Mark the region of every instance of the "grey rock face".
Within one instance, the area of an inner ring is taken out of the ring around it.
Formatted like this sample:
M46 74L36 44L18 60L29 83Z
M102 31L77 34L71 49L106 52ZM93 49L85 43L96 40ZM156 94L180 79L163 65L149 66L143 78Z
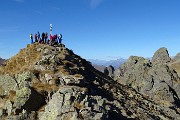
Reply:
M10 94L9 93L9 91L14 90L16 90L18 87L16 82L14 78L9 75L4 75L0 76L0 94L1 96L6 95Z
M178 78L176 77L176 73L170 67L165 64L154 66L150 61L140 57L133 56L118 70L119 74L116 78L122 77L125 85L120 84L101 72L97 70L88 62L79 56L74 54L72 50L69 50L62 45L58 46L52 46L40 44L32 44L25 49L20 51L24 56L19 55L14 57L8 61L6 67L0 67L0 85L2 85L2 96L0 96L0 119L17 120L85 120L116 120L139 119L145 120L164 119L169 119L180 120L180 112L176 105L164 101L167 100L177 102L177 98L175 101L174 97L178 98L177 95L170 93L178 89L178 85L174 84ZM16 61L25 61L18 67L13 67L10 65L15 65ZM159 102L160 100L153 101L150 97L155 98L157 97L164 100L163 102ZM31 63L25 63L31 57L35 58L29 62ZM109 70L113 75L113 70L110 66ZM34 55L29 56L30 51ZM157 75L161 73L161 77ZM162 96L167 96L166 99ZM28 56L25 56L27 52ZM13 71L9 68L13 68ZM8 71L3 71L5 69Z
M177 55L173 58L173 62L180 60L180 53L176 54Z
M114 71L115 71L114 67L110 65L111 66L106 67L104 70L104 74L105 74L113 78L114 76Z
M179 80L178 74L177 74L175 70L166 64L164 64L170 61L170 59L167 50L164 48L160 48L155 54L152 60L152 62L146 59L141 57L131 56L126 63L123 64L120 68L115 71L115 77L120 83L131 86L139 92L145 95L147 95L152 99L158 99L168 101L174 103L177 101L174 97L174 93L178 96L179 96L179 91L176 91L177 87L175 87ZM175 91L173 93L171 90ZM179 101L179 97L178 98Z
M161 48L155 52L155 53L152 59L152 63L154 64L158 63L156 64L161 63L159 64L167 63L171 61L171 57L170 59L169 54L167 48L163 48L165 47Z
M144 71L148 71L150 68L152 66L150 61L145 59L141 57L133 56L131 56L120 68L115 70L115 74L116 78L115 76L116 80L119 76L119 78L123 78L124 79L122 83L127 85L131 85L134 86L141 81L140 83L144 84L142 82L144 81L144 77L148 77L148 75L143 73L147 73ZM138 90L137 86L136 85L136 90Z
M39 114L39 116L40 120L45 120L54 119L52 120L60 119L64 120L67 119L78 120L80 115L81 117L81 119L102 119L104 114L101 108L103 104L103 99L99 99L100 101L95 100L97 99L92 100L89 98L86 91L79 87L64 87L63 89L61 88L54 94L53 94L52 98L49 102L47 106L45 108L45 112ZM93 110L97 112L92 112Z
M6 60L1 58L0 59L0 65L3 65L4 64Z

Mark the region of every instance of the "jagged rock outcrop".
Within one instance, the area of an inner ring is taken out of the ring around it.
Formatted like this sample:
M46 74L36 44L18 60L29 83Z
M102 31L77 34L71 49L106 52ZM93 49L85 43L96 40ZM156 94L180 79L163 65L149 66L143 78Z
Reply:
M0 66L0 82L2 91L0 94L0 119L23 120L68 120L87 120L92 119L113 120L140 119L144 120L147 119L151 120L158 119L173 119L177 120L180 119L180 111L178 107L170 103L164 102L154 101L146 96L139 93L134 89L126 85L123 85L115 81L110 77L97 70L87 61L74 53L63 45L53 46L35 43L36 44L29 45L24 49L23 49L15 56L9 59L4 66ZM148 67L152 67L149 61L142 58L135 58L133 56L129 62L132 66L127 68L133 68L133 66L138 68L138 70L145 69L149 71ZM174 85L169 81L165 81L170 87ZM141 67L136 66L138 63ZM125 69L122 73L126 73ZM162 70L164 74L167 72ZM127 75L123 74L124 76L128 76L129 72ZM7 84L9 87L5 88Z
M167 63L171 61L171 57L170 59L169 54L167 48L163 47L159 49L155 52L155 53L152 59L152 63L155 64L161 63L159 64Z
M113 66L111 65L107 67L104 69L104 74L105 74L111 77L112 79L114 76L114 72L115 70Z
M174 56L173 60L172 58L173 62L179 61L180 59L180 53L177 53L176 56Z
M2 64L7 60L0 58L0 59L0 65L4 65Z
M92 64L94 68L103 73L104 73L104 68L105 70L106 66L100 65L96 65Z
M160 48L155 54L152 60L153 61L148 60L144 58L135 56L131 56L126 63L123 64L120 68L115 71L115 79L120 83L131 86L139 92L145 95L146 95L152 99L157 100L160 102L168 101L167 102L173 103L177 106L179 106L178 102L180 102L179 98L180 98L179 90L177 89L179 85L180 78L179 78L177 73L172 67L167 64L168 62L169 64L170 60L168 52L166 48Z
M170 63L171 67L172 67L177 71L180 76L180 63L179 65L180 61L180 53L179 53L177 54L176 55L172 60L171 65Z

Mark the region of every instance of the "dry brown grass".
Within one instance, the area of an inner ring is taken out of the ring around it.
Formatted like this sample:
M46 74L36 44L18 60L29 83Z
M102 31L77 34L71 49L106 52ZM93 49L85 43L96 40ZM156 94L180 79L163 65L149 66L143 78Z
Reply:
M60 72L64 75L69 75L70 74L68 70L63 66L59 66L58 70L59 68L59 72Z
M64 65L69 68L73 68L77 66L74 64L74 63L67 60L63 60Z
M74 76L77 78L82 78L84 77L80 74L75 74Z
M9 93L9 98L11 101L15 101L16 93L16 91L10 90Z
M40 83L35 83L32 85L34 89L40 92L41 91L57 91L59 88L59 86L55 85L46 84Z
M85 106L79 103L80 102L75 102L74 105L75 108L79 109L83 109L84 107Z
M0 74L10 74L14 73L13 74L18 72L28 70L31 64L33 64L40 56L40 52L37 51L37 47L41 46L38 44L33 44L31 45L27 45L27 48L23 49L21 49L19 53L8 60L5 64L5 66L1 66L0 69Z
M174 62L176 63L172 63L171 66L174 70L175 68L175 70L180 76L180 62Z

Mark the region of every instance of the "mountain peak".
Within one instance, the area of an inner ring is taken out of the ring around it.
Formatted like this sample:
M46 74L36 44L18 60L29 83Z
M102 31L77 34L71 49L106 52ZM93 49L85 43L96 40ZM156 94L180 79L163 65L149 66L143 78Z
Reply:
M37 119L41 120L70 119L123 119L123 120L130 119L150 119L159 118L176 119L180 117L180 115L176 108L170 109L169 106L165 106L149 99L145 96L139 93L134 89L128 86L120 84L111 78L95 69L89 62L74 53L62 44L55 46L51 46L44 44L35 43L30 45L23 49L16 55L6 61L4 65L0 67L0 98L1 104L0 110L3 111L0 115L1 118L12 119L27 119L33 120Z

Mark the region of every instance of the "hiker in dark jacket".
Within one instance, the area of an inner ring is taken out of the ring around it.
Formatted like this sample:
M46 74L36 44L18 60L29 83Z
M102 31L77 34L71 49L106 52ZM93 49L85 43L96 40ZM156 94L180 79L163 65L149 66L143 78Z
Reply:
M30 36L31 44L33 44L33 35L31 33Z
M35 37L35 42L38 42L37 38L37 34L35 32L34 39Z
M57 34L55 34L54 37L55 41L54 39L55 43L57 43Z
M45 36L45 43L48 43L48 33L46 31Z
M59 34L58 37L58 41L60 45L62 41L62 34Z
M42 39L41 43L46 43L44 41L45 37L45 33L43 31L42 35Z

